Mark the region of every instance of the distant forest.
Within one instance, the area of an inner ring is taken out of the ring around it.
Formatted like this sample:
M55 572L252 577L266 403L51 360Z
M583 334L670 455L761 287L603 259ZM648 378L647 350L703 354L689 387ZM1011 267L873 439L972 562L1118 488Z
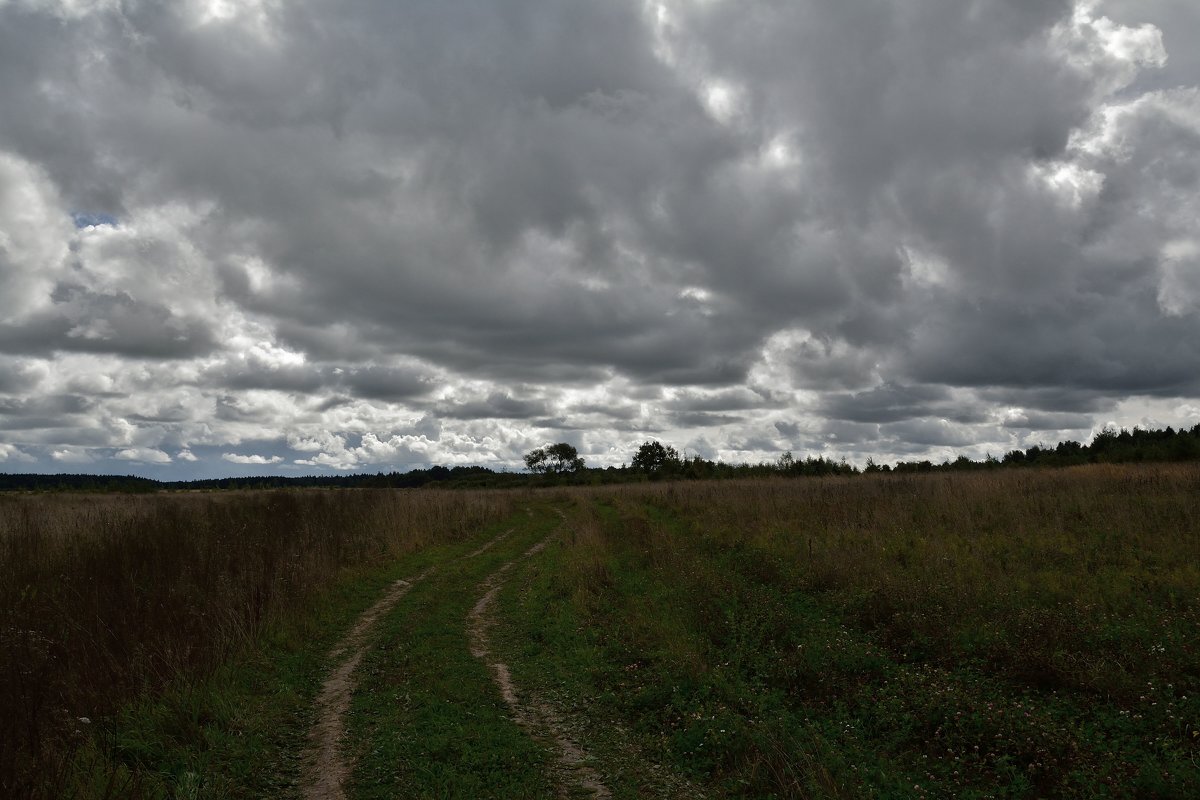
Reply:
M782 477L932 472L1008 468L1063 467L1095 463L1164 462L1200 460L1200 423L1190 429L1132 430L1103 429L1087 444L1069 440L1053 446L1038 445L977 461L964 456L938 463L927 461L902 461L893 465L877 464L870 458L864 468L818 456L797 458L790 451L771 462L733 464L679 455L675 448L655 441L645 442L631 458L630 464L619 467L588 468L581 459L565 459L566 468L554 470L531 456L546 454L540 449L526 457L530 473L498 471L483 466L437 466L403 472L292 477L282 476L257 476L185 481L162 481L134 476L71 474L0 474L0 491L156 492L167 491L285 488L414 488L436 486L448 488L491 488L616 483L671 479L719 479L778 476ZM563 448L573 453L574 449L560 443L546 449Z

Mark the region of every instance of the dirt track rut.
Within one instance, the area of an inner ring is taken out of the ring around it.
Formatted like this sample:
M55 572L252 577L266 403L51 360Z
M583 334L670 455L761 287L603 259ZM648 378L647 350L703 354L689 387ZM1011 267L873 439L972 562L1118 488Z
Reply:
M302 759L301 795L306 800L343 800L347 797L344 788L352 763L342 750L341 743L345 728L345 719L355 685L354 674L368 647L370 634L380 618L393 609L405 594L434 571L432 567L410 578L397 580L379 600L359 616L351 630L342 638L330 653L330 658L336 665L326 678L316 699L317 719L309 734L309 745ZM496 537L463 558L476 558L510 534L511 530Z
M582 748L568 733L562 719L551 705L530 697L523 699L514 683L508 666L494 657L491 650L489 631L494 622L490 612L496 597L509 573L518 561L527 559L544 549L549 541L549 536L526 551L520 558L506 563L484 581L479 587L483 593L467 617L468 641L472 655L487 664L499 689L515 720L530 736L553 743L557 757L556 779L559 785L559 797L573 797L572 788L581 790L594 798L605 799L612 794L599 775L589 764L588 756Z

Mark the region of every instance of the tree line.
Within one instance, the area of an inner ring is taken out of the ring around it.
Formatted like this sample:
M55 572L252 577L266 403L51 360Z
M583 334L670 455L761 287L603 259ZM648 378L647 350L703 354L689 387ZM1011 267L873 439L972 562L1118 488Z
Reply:
M636 481L722 479L775 476L786 477L929 472L1010 468L1063 467L1094 463L1163 462L1200 460L1200 423L1189 429L1103 429L1088 443L1065 441L1053 446L1038 445L975 461L964 455L938 463L927 460L879 464L869 458L864 468L822 456L795 457L789 450L773 461L734 464L681 454L674 446L649 439L632 452L629 462L618 467L589 467L573 445L559 442L536 448L525 455L526 474L479 466L434 466L402 472L299 476L260 476L165 482L137 476L70 474L0 474L0 491L154 492L165 491L298 488L414 488L436 486L451 488L498 488L537 485L621 483Z
M999 458L990 454L979 460L973 460L965 455L938 463L929 460L900 461L893 465L879 464L870 457L862 470L844 460L835 461L819 456L800 459L788 451L772 462L732 464L704 459L698 456L684 457L673 447L654 440L643 443L633 455L628 466L607 469L635 479L756 477L769 475L792 476L811 476L975 470L1005 467L1064 467L1095 463L1171 462L1200 460L1200 423L1190 428L1143 429L1136 427L1131 430L1104 428L1087 444L1069 440L1053 446L1035 445L1023 450L1011 450ZM525 460L530 471L547 476L571 475L588 471L572 445L561 443L534 451ZM547 469L543 457L552 451L563 454L564 459Z
M1012 450L999 457L988 455L983 460L975 461L963 456L937 464L925 461L900 462L893 466L875 465L870 459L863 472L930 472L934 471L988 469L1003 467L1064 467L1098 463L1174 462L1200 460L1200 423L1190 428L1143 429L1136 426L1133 430L1104 428L1087 444L1071 440L1061 442L1054 446L1036 445L1024 450Z

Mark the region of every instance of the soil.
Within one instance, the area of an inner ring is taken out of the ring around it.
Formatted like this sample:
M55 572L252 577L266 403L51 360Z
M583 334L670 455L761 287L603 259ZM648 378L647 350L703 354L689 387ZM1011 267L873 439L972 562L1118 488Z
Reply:
M360 616L353 627L331 651L329 659L337 664L325 680L316 701L317 719L309 735L309 746L303 757L301 793L304 800L347 800L344 788L353 764L342 750L341 741L345 731L345 719L356 683L354 674L367 649L369 636L379 619L394 608L401 598L416 584L428 576L433 567L409 579L396 581L380 599ZM489 612L506 577L515 564L543 550L549 542L548 537L530 548L519 558L504 564L481 584L482 595L468 615L467 630L470 650L473 656L485 661L516 722L532 736L551 745L557 754L555 776L563 798L578 796L578 792L603 800L611 797L611 793L591 766L587 754L568 733L561 717L551 705L534 698L522 699L506 664L492 657L488 631L495 622ZM476 558L507 537L511 530L501 534L464 558Z
M316 701L318 716L309 736L309 747L303 759L302 797L306 800L345 800L343 786L352 766L341 750L341 741L354 684L354 673L366 650L368 635L379 619L394 607L413 586L432 572L431 568L410 579L396 581L382 598L360 615L354 626L329 654L337 665L325 680Z
M611 797L611 793L598 774L589 764L586 752L568 733L561 717L551 705L532 697L522 698L512 679L508 666L492 656L488 630L495 623L489 612L508 573L517 562L528 558L545 548L548 543L548 537L532 547L517 560L507 562L479 586L483 593L467 617L469 647L472 655L487 664L500 691L516 722L532 736L551 744L557 755L557 777L562 798L577 796L572 790L581 790L589 796L603 800Z

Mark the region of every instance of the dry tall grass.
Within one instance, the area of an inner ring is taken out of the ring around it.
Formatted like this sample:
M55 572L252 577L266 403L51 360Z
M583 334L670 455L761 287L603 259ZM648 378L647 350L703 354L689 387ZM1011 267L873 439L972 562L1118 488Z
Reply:
M580 656L601 688L600 703L632 729L659 730L666 756L734 797L951 796L991 797L1106 796L1193 797L1200 775L1200 465L1146 465L898 476L633 485L580 491L580 535L563 556L553 591L570 602L593 637Z
M0 496L0 777L0 796L24 796L33 780L64 770L82 721L109 713L141 692L158 687L179 676L199 674L251 640L268 623L302 608L315 593L331 585L343 569L382 561L432 542L456 540L511 512L516 496L502 492L354 491L288 491L138 496L72 495Z
M833 596L866 626L883 628L897 643L972 644L972 650L1033 681L1084 687L1108 693L1135 692L1148 675L1194 669L1200 658L1184 641L1172 650L1171 641L1200 619L1200 468L1190 465L1107 465L1052 471L1022 471L799 481L758 481L626 487L611 490L612 496L629 504L649 501L692 523L692 530L722 549L741 548L753 555L744 562L766 582L782 578ZM1099 628L1122 627L1122 636L1104 638Z
M1147 679L1196 671L1200 663L1196 637L1186 634L1200 622L1200 466L1190 465L1098 465L1051 471L997 471L927 475L640 485L599 490L625 510L625 525L661 526L637 520L645 502L664 508L716 548L745 550L744 565L765 582L782 580L830 596L868 628L881 628L898 647L926 647L950 660L966 652L1035 684L1086 689L1113 696L1138 694ZM662 557L670 560L679 540L661 531Z

